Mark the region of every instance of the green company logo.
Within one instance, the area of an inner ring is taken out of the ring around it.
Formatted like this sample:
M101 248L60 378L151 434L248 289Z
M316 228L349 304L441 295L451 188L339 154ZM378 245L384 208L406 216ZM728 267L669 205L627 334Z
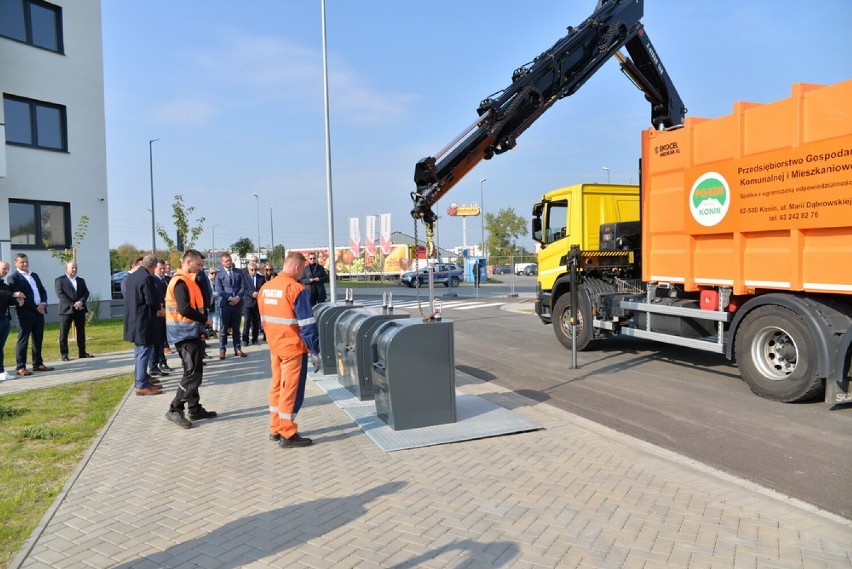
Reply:
M730 203L730 189L728 183L722 175L716 172L708 172L699 177L693 185L689 198L690 211L694 219L700 224L708 227L716 225L723 220L728 211Z

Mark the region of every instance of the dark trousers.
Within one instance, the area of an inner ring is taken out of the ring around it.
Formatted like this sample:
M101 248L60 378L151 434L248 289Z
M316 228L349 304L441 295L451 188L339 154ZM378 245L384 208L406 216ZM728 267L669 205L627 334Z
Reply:
M243 324L242 341L244 344L248 344L250 338L252 343L257 343L260 327L260 318L259 309L256 305L252 307L244 307L243 318L244 316ZM249 336L249 332L251 332L251 336Z
M154 344L154 354L151 360L149 369L156 369L160 363L167 363L164 351L164 347L168 345L166 337L166 319L158 317L157 325L159 329L160 336L158 342Z
M5 372L3 351L4 351L5 344L9 334L11 326L11 322L9 316L0 317L0 373Z
M34 317L27 316L22 319L19 312L18 327L18 338L15 350L17 369L21 369L26 367L27 357L27 349L30 337L32 337L32 347L33 365L43 365L42 352L41 353L44 330L44 315L38 315Z
M86 353L85 340L85 333L86 313L81 310L74 310L73 314L65 314L59 315L59 341L60 355L67 356L69 352L68 347L68 335L73 322L77 338L78 354L81 358Z
M228 330L231 327L233 335L233 344L235 350L241 349L240 338L241 338L240 329L240 324L243 310L242 303L234 307L226 303L220 307L221 312L220 316L219 345L220 351L227 350Z
M204 341L200 339L191 339L175 343L175 346L181 359L183 370L182 376L174 398L170 405L170 411L183 411L185 404L191 413L201 408L199 389L202 382L203 370Z

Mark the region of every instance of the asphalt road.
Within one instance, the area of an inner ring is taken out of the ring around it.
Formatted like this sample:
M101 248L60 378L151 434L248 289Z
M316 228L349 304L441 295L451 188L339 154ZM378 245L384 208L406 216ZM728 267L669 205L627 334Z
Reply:
M443 316L454 320L456 368L524 395L548 403L624 433L694 459L840 515L852 519L852 494L848 490L852 474L852 407L832 411L821 401L799 404L784 404L766 400L752 394L734 367L723 356L631 338L616 338L578 356L579 369L571 369L572 355L558 343L551 328L540 323L535 315L506 311L494 306L463 311L448 308ZM515 301L531 297L535 287L533 278L516 277L514 290L521 298L507 298L508 285L483 287L479 292L481 299ZM465 285L455 289L437 288L435 295L445 301L475 299L477 290ZM389 289L400 302L415 291L401 287ZM357 298L369 296L370 290L356 291Z

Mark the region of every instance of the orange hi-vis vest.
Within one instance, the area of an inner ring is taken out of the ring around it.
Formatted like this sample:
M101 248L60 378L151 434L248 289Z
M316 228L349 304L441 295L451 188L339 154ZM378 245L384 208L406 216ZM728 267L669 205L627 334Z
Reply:
M271 352L276 355L285 357L303 354L309 352L300 334L300 325L309 323L300 321L295 312L295 306L297 298L304 290L304 286L289 275L282 273L263 285L258 296L258 306L267 340Z
M202 293L195 280L195 274L178 269L170 280L167 288L165 301L167 338L171 344L190 339L197 339L201 337L202 329L202 323L185 317L179 313L174 290L177 281L183 281L186 285L189 295L190 307L203 312L205 305Z

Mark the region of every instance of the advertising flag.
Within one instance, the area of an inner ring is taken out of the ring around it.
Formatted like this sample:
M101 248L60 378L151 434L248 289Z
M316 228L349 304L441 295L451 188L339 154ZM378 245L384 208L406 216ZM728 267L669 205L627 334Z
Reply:
M365 227L365 248L368 256L376 256L376 215L367 215L365 219L366 226Z
M353 255L357 257L360 256L361 246L359 220L358 218L350 218L350 250Z
M381 251L383 255L389 255L391 252L392 241L391 243L391 213L380 214L380 220L381 230L380 241Z

